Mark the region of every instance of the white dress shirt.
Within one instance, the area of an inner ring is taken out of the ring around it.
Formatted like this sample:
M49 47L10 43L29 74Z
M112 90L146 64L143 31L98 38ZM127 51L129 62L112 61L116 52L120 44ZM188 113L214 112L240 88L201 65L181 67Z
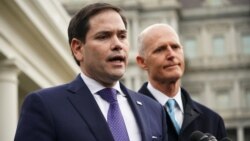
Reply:
M180 87L177 93L178 94L173 97L169 97L163 93L153 87L149 81L147 87L147 88L156 99L159 103L165 107L166 102L170 99L175 99L176 103L177 103L174 109L175 114L175 118L179 126L180 127L181 127L183 122L184 116L184 112L183 105L182 101ZM169 110L168 107L167 110Z
M130 141L141 141L141 136L140 132L139 127L137 124L136 120L131 108L125 95L121 90L119 81L112 87L112 88L116 89L118 92L117 98L120 109L123 116L126 127ZM81 73L81 77L93 95L100 109L106 120L107 120L107 116L109 107L109 103L103 99L102 99L100 95L97 94L97 92L105 88L105 87L95 80L87 76L83 73Z

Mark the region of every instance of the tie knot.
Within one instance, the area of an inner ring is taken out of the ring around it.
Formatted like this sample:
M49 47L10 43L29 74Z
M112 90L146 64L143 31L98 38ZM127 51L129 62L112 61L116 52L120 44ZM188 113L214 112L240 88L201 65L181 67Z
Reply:
M103 99L110 103L118 102L117 101L117 91L115 89L111 88L105 88L101 90L97 93L103 98Z
M171 113L174 108L175 104L175 100L173 99L169 99L167 102L167 106L169 109Z

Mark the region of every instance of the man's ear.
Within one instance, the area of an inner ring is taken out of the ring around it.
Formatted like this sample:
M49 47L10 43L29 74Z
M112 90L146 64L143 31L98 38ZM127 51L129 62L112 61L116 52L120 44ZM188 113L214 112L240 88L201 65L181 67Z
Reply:
M84 57L83 54L83 46L81 45L83 45L81 41L75 38L73 38L71 42L71 50L76 60L81 61L82 61Z
M141 69L147 70L148 69L146 64L145 61L145 60L142 56L138 55L136 58L136 61L138 65Z

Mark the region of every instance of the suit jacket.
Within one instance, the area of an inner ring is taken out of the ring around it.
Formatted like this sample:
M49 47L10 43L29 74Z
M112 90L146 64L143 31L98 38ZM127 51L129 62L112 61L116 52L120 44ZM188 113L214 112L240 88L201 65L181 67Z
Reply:
M21 113L15 137L15 141L112 141L114 140L105 118L104 117L93 96L88 88L79 75L77 78L70 83L50 88L39 90L28 95L24 102ZM121 89L127 97L129 104L131 107L141 132L142 141L153 141L151 140L160 141L165 140L166 131L165 112L161 105L153 100L147 97L127 89L121 84Z
M191 99L187 91L186 91L182 88L181 87L181 92L184 109L184 118L180 132L179 136L174 128L174 127L168 114L165 115L167 115L168 135L168 140L171 141L187 141L192 133L193 132L198 130L204 133L209 133L213 135L219 140L226 136L226 132L223 120L218 114L206 107L198 103ZM152 99L156 100L149 90L147 88L147 82L140 88L139 92L152 98Z

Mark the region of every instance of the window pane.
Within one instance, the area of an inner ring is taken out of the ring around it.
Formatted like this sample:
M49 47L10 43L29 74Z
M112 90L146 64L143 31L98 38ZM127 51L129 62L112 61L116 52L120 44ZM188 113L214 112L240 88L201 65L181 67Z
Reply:
M212 49L213 53L212 51L213 54L211 55L218 56L223 56L225 54L224 39L223 37L219 36L218 37L214 37L212 43Z
M248 89L245 89L245 97L246 103L246 107L250 107L250 88L246 88Z
M184 52L185 52L185 56L188 58L193 58L197 57L197 45L196 40L192 39L189 39L185 41Z
M237 135L236 128L230 128L232 129L227 129L227 134L230 139L232 139L232 141L236 141L237 139Z
M230 107L230 102L231 104L230 100L230 96L228 91L226 90L220 90L216 91L216 104L218 109L229 109Z
M242 37L243 53L246 54L250 54L250 35L246 35Z
M246 127L244 130L245 139L244 137L245 141L249 141L250 139L250 133L249 135L250 131L250 127Z
M217 6L222 5L222 1L220 0L209 0L209 1L212 6Z

